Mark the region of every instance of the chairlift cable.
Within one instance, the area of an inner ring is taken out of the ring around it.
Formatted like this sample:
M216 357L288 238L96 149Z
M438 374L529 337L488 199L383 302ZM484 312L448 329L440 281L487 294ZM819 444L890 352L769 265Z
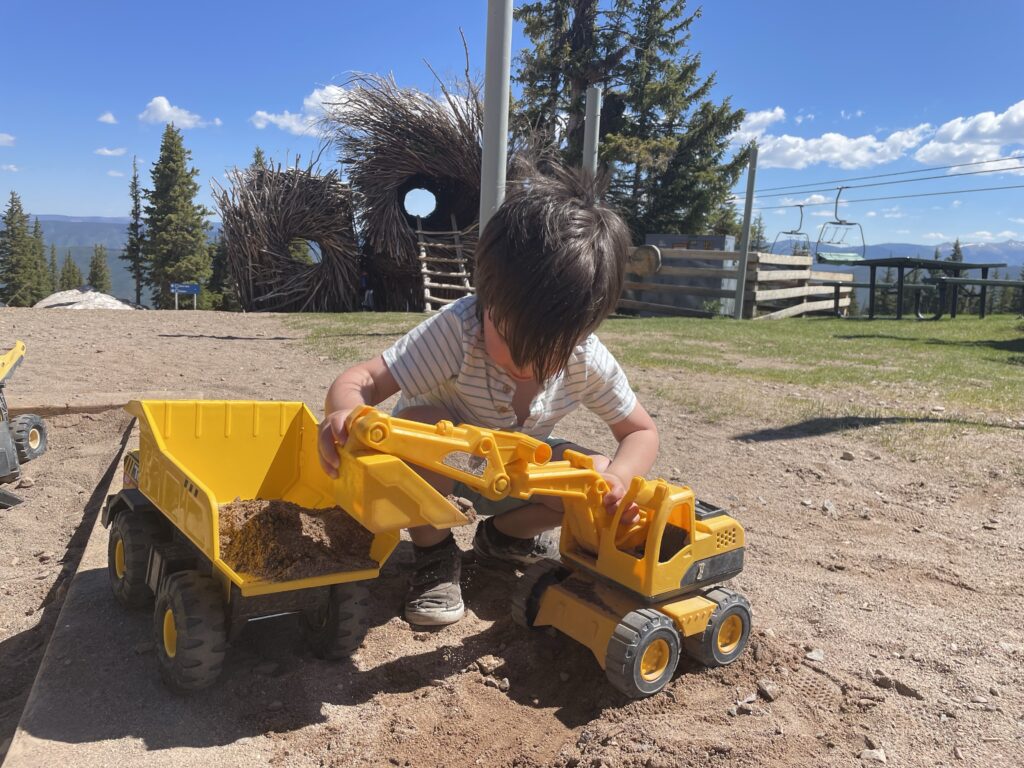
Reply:
M846 201L846 203L873 202L947 195L1015 189L1024 189L1024 184L1013 185L968 189L890 196L854 199ZM781 205L760 207L756 210L775 210L795 207L794 203L787 205ZM828 205L834 205L831 201L816 203L805 203L799 204L806 207Z

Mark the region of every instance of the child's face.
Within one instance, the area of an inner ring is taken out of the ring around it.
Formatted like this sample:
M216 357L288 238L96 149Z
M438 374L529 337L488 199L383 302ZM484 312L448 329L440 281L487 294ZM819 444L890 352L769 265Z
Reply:
M495 327L488 312L485 311L483 324L485 349L487 354L493 362L503 369L514 379L518 381L529 381L535 378L532 368L519 368L513 361L507 343Z

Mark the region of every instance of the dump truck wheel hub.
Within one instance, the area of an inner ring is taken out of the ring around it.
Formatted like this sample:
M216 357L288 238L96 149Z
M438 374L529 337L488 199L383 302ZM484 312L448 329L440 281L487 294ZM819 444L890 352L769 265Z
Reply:
M28 443L30 448L34 450L38 448L41 442L41 433L36 427L30 430L28 437Z
M125 552L123 539L119 538L116 542L115 547L115 572L118 579L123 579L126 573Z
M726 618L719 630L717 640L717 646L720 653L727 655L733 652L736 648L742 636L743 630L743 623L742 618L738 615L734 614Z
M176 654L176 647L177 635L174 615L172 609L168 608L164 613L163 626L163 639L165 654L172 659Z
M664 673L671 657L671 650L666 640L659 638L651 643L645 650L641 659L641 675L644 680L649 682L659 679Z

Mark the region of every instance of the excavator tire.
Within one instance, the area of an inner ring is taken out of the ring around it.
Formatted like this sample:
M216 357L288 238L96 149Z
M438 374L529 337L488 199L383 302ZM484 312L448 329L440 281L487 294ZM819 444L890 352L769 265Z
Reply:
M729 664L742 654L748 641L751 624L751 613L749 601L745 597L730 589L718 587L704 593L704 597L716 603L716 607L702 633L686 638L686 651L689 656L710 668Z
M571 572L559 560L544 558L529 566L519 582L512 600L511 612L514 622L525 628L532 628L538 612L541 598L546 589L563 581Z
M652 609L645 608L631 611L620 621L608 643L605 662L606 675L613 686L626 695L635 699L646 697L658 692L671 681L680 657L680 637L673 621L666 615Z
M46 451L48 443L46 425L40 416L33 414L27 414L16 417L11 421L10 426L12 437L15 443L18 459L22 465L42 455Z

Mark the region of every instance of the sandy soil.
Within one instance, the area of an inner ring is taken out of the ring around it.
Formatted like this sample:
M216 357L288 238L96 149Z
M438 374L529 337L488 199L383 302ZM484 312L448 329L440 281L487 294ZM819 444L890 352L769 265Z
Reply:
M1017 765L1024 738L1024 637L1019 608L1024 592L1024 546L1019 513L1024 504L1024 430L953 424L896 424L880 418L851 429L849 420L818 417L749 416L750 408L683 409L644 394L656 388L713 394L721 383L713 378L629 370L659 424L664 445L655 473L693 486L702 498L729 507L747 529L746 571L731 583L753 603L755 630L748 654L730 667L710 671L684 660L667 691L646 701L627 702L608 685L590 653L564 637L520 630L508 618L508 598L516 579L467 562L463 580L468 616L457 625L432 632L413 631L398 618L410 559L408 545L400 547L374 586L376 614L364 648L347 664L316 661L303 648L294 619L285 618L251 625L231 650L222 683L187 705L197 713L217 713L217 729L170 743L146 742L150 751L206 746L207 762L218 765L218 744L249 751L251 763L284 766L636 766L873 765L881 756L894 765ZM80 404L139 394L304 400L316 408L337 367L306 348L278 317L191 313L127 313L2 310L0 337L24 338L30 353L8 393L11 404ZM52 493L45 513L35 501L0 519L4 528L0 560L0 691L13 675L22 681L48 630L36 614L62 573L59 563L95 482L119 444L122 416L105 413L92 422L80 415L59 417L49 459L79 455L81 475L40 458L32 494ZM610 447L605 428L586 414L567 420L565 433L596 448ZM96 737L127 747L147 735L115 721ZM749 401L788 393L729 382L723 390ZM16 716L17 696L0 701L2 723ZM472 527L456 532L462 547L469 549ZM365 340L377 350L389 341L383 337ZM42 549L55 554L48 563L33 554ZM181 709L169 698L157 707Z

